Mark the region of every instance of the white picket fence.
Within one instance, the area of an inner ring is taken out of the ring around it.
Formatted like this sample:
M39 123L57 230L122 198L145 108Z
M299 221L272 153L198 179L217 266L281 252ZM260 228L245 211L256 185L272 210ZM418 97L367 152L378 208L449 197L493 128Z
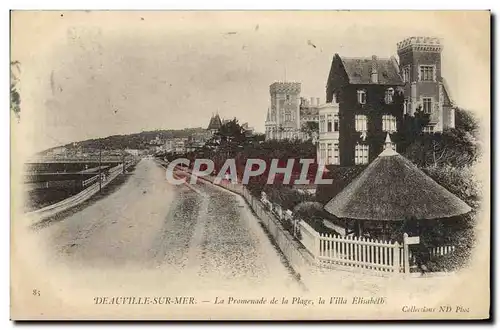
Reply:
M317 259L320 265L327 267L333 265L348 266L358 268L363 268L381 272L399 273L402 268L402 259L400 245L398 242L379 241L372 239L362 237L350 236L343 237L320 233L316 249Z
M340 266L345 267L359 268L380 273L402 273L409 272L411 268L415 266L415 257L407 245L396 242L377 240L364 237L332 235L319 233L313 228L301 219L294 218L292 213L288 210L283 211L280 205L270 202L267 198L266 194L262 192L261 201L280 221L291 220L294 228L293 234L311 254L320 267L332 268ZM454 246L429 247L429 255L432 257L439 256L443 256L454 251Z
M455 247L453 246L440 246L438 247L433 247L429 249L429 252L431 257L436 256L441 256L446 255L455 251Z

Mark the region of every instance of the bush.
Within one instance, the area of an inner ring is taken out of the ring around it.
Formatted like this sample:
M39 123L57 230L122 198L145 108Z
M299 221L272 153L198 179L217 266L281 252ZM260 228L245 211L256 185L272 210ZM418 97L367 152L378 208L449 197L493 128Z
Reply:
M457 270L465 266L470 259L471 254L470 249L460 248L456 248L456 250L443 256L438 256L432 257L427 264L428 271L435 272L448 272Z
M266 185L263 190L267 194L269 201L277 204L281 206L283 210L291 210L297 205L302 202L306 201L313 200L314 196L310 194L305 194L287 186L279 185Z
M442 166L432 166L423 169L428 175L441 185L471 206L471 207L475 208L479 207L480 193L479 185L472 168L470 166L459 168L448 165L444 165Z
M309 218L307 219L301 219L305 222L310 226L316 231L319 233L323 234L336 235L340 235L338 232L324 225L324 223L322 218Z

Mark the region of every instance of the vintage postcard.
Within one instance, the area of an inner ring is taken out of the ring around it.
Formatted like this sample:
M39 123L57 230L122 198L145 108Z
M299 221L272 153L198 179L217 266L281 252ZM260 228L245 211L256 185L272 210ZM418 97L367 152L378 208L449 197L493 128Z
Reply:
M490 11L11 11L11 283L11 319L16 320L354 320L489 319L490 313Z

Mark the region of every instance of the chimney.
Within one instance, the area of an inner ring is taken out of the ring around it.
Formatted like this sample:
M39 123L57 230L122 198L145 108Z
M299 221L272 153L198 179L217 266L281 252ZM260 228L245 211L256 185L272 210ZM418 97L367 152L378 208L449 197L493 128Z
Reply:
M372 57L371 80L371 82L375 84L379 83L378 82L377 62L377 58L374 54Z
M310 97L310 106L314 106L314 98L312 97Z

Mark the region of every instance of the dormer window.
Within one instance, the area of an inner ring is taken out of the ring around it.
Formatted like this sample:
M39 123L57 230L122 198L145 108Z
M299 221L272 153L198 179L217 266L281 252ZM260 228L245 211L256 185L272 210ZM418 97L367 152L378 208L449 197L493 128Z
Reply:
M361 104L366 104L366 91L364 90L359 90L357 91L357 95L358 103Z
M394 89L392 88L387 88L385 92L385 102L386 104L390 104L393 103Z

